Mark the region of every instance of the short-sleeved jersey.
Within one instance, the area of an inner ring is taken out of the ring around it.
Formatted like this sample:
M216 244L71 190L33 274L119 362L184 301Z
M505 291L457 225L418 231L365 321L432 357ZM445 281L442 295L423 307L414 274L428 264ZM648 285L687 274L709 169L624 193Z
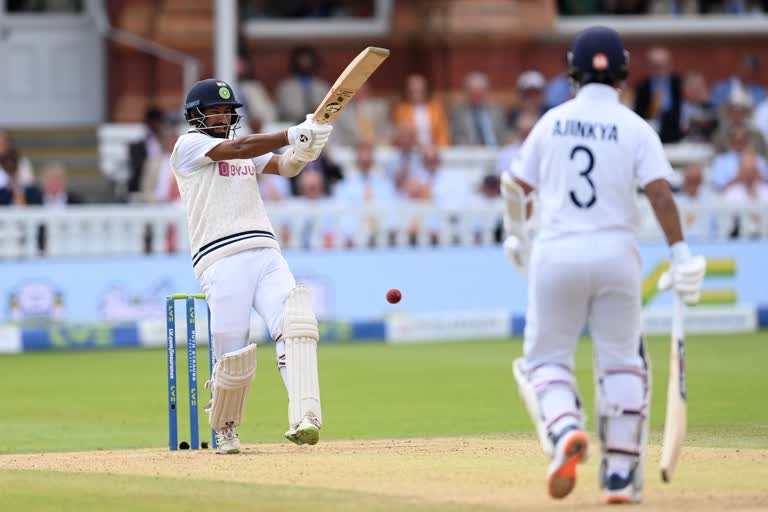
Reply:
M523 145L521 166L514 171L517 177L538 190L540 222L538 239L550 239L570 234L609 230L624 230L634 235L638 223L637 186L643 187L656 179L669 179L673 172L658 136L645 120L620 103L617 90L609 86L600 84L587 84L580 89L575 98L548 111L535 126Z
M260 195L257 178L271 158L272 152L253 159L214 161L206 155L211 150L226 139L215 138L195 131L191 131L178 139L171 155L171 164L187 214L188 227L194 272L197 277L213 262L225 256L248 249L262 247L279 247Z

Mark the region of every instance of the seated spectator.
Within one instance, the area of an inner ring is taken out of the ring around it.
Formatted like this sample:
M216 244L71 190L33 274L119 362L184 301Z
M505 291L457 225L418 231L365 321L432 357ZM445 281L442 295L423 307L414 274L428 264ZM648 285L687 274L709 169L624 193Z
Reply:
M650 49L647 54L647 60L648 76L637 85L636 92L634 110L639 115L648 121L659 134L662 143L671 143L679 141L682 137L680 116L682 96L681 89L681 79L677 74L673 73L670 55L666 48L657 46Z
M0 154L0 165L3 169L5 174L5 179L4 184L0 189L0 205L9 206L42 205L42 193L39 187L33 184L23 184L19 176L19 156L17 150L13 148L9 148L2 154Z
M22 185L33 185L35 182L34 171L30 160L22 155L18 155L18 163L17 178ZM0 155L4 154L10 149L14 147L9 134L6 130L0 130ZM4 187L8 180L6 173L0 164L0 187Z
M235 97L244 105L238 111L244 121L244 126L246 133L260 133L264 131L264 126L274 123L277 119L277 114L275 106L262 82L254 78L250 61L247 53L241 52L238 56L236 65L237 67L238 81L235 87Z
M397 125L392 144L395 151L393 155L383 164L385 174L395 185L398 190L401 187L403 180L410 176L420 181L424 179L425 173L422 164L422 158L415 127L410 122L402 122Z
M326 216L308 217L303 226L299 226L296 234L299 238L299 243L302 248L307 249L320 247L327 248L333 247L335 227L334 219ZM298 201L304 203L307 210L312 210L314 205L331 205L330 199L326 191L327 187L322 173L316 170L305 168L297 179L299 196Z
M724 201L742 207L768 204L768 183L766 183L765 175L761 176L757 157L751 153L746 153L739 163L738 177L736 181L727 187L723 194ZM734 226L730 235L734 237L751 238L759 237L768 227L762 224L761 216L757 213L747 211L735 220Z
M710 167L710 176L713 187L717 190L721 191L737 179L739 163L745 153L755 153L748 143L748 136L747 129L743 126L737 125L730 128L729 135L729 147L727 152L717 154L712 160ZM760 173L764 178L768 178L768 163L761 155L755 155L757 162L757 167Z
M543 75L539 71L529 70L521 73L517 80L516 86L518 97L518 101L515 107L510 110L507 121L508 125L512 127L516 126L518 117L524 112L534 113L538 119L547 109L545 95L546 80Z
M513 168L513 166L519 164L522 156L522 146L528 135L535 125L538 119L538 115L533 112L524 112L518 117L512 141L501 149L497 155L496 162L496 172L500 174Z
M164 124L166 123L166 116L164 112L156 107L150 107L145 114L144 122L146 130L144 137L140 140L129 145L129 160L130 174L127 186L127 193L132 194L141 192L144 166L146 160L158 157L162 152L162 147L160 141L160 133Z
M179 134L173 125L165 124L159 130L160 151L152 157L146 159L142 173L143 178L141 184L143 201L149 203L167 203L180 201L180 195L175 177L170 167L170 157Z
M331 157L332 153L328 149L322 153L318 159L310 162L306 165L303 172L310 171L314 171L319 172L322 176L323 193L326 197L332 195L334 188L339 181L343 179L343 174L341 168ZM301 195L299 180L291 178L288 182L293 195Z
M457 170L449 171L443 168L439 150L434 147L424 148L423 155L423 166L426 172L426 180L422 184L419 199L429 201L432 205L443 208L462 208L471 203L471 187L462 172ZM418 221L428 230L430 244L435 245L440 242L441 232L447 230L449 226L454 223L454 219L446 218L444 214L432 214Z
M680 111L680 130L686 142L710 143L717 127L717 113L715 107L709 100L709 93L704 76L697 72L690 72L683 78L682 92L683 98Z
M451 129L453 145L474 145L497 146L504 143L506 136L506 122L503 110L491 102L489 96L489 81L485 74L478 72L471 72L465 77L464 86L465 99L451 110Z
M750 98L752 105L757 105L767 97L766 89L760 85L759 69L760 65L759 59L756 55L748 54L742 58L736 71L729 77L714 83L712 91L712 101L718 108L725 104L731 96L734 89L740 88L745 90Z
M686 166L683 172L683 180L681 188L676 194L676 200L680 208L682 227L687 239L706 239L711 235L715 235L717 231L716 219L710 216L697 214L692 208L686 208L690 205L706 204L707 201L713 198L713 194L710 188L704 184L704 170L700 164L693 163Z
M356 146L363 144L384 143L392 137L392 124L389 103L383 98L374 96L369 85L365 83L358 91L350 102L344 109L334 123L333 139L334 143L344 146Z
M393 114L393 120L396 126L403 124L410 124L415 130L418 143L421 147L431 146L443 146L451 143L446 113L442 104L432 97L425 77L418 74L411 74L406 78L403 98L395 107Z
M326 95L331 85L317 75L319 64L317 53L309 47L297 47L292 51L290 59L290 75L277 83L276 97L278 117L280 121L292 123L299 123L305 120L306 114L314 112Z
M56 163L51 163L43 168L40 175L40 181L42 193L42 201L45 206L61 207L83 203L81 197L69 189L68 184L68 180L66 168L62 164Z
M728 150L729 141L728 134L731 127L736 126L741 126L746 129L748 145L759 154L765 156L767 151L766 142L761 133L751 125L751 118L753 107L752 101L743 89L735 88L732 92L731 96L728 101L721 110L722 114L719 123L720 128L715 134L713 142L716 151L720 152Z
M549 109L559 105L572 98L572 90L570 80L566 70L565 70L548 81L545 91L545 105L547 109Z
M502 242L503 238L503 223L501 210L494 219L488 219L486 214L471 220L476 244L481 244L489 241L498 244ZM482 206L493 205L501 198L500 183L500 178L498 174L487 174L482 179L476 193L473 196L472 205L476 204ZM488 222L491 220L493 228L490 241L487 239ZM465 219L473 216L465 214Z
M356 167L355 171L346 173L345 177L337 186L334 192L335 201L342 207L362 208L383 207L392 205L395 201L396 196L393 182L375 168L374 147L370 144L361 144L357 149ZM380 218L374 215L365 215L360 218L353 216L343 219L341 230L347 247L362 245L375 246L377 235L382 230L388 233L389 238L396 228L396 219L390 218Z
M283 176L271 174L259 174L257 178L259 185L260 195L265 202L277 202L282 201L291 197L291 179Z

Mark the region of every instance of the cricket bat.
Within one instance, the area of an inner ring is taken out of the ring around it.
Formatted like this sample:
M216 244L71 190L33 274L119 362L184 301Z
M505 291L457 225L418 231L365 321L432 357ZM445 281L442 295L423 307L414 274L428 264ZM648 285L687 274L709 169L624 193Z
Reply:
M687 402L685 378L684 323L685 306L677 293L673 293L673 311L668 390L667 395L667 404L661 460L661 477L663 482L670 482L672 474L676 466L677 460L681 450L687 427Z
M359 89L390 54L389 50L376 47L368 47L356 56L339 76L322 102L313 115L313 121L320 124L331 123L339 114Z

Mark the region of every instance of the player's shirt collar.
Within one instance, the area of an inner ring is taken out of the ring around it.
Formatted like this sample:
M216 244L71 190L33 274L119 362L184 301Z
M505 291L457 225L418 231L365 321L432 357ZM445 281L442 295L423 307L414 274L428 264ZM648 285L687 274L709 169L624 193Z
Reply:
M576 98L607 100L619 101L619 94L617 90L611 86L603 84L591 83L580 87Z

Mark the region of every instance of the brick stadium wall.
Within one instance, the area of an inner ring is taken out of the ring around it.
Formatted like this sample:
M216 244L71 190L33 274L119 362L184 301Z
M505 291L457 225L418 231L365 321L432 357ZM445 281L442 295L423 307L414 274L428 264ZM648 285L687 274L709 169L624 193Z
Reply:
M368 45L386 46L393 51L384 71L375 74L371 83L377 92L393 98L398 98L404 76L412 72L425 73L435 90L446 98L458 94L465 74L473 69L489 73L497 99L507 105L515 102L514 86L518 74L525 69L538 69L550 78L563 70L567 42L539 42L530 33L545 30L552 24L553 7L545 2L520 0L516 10L508 0L428 0L400 1L396 3L392 34L382 39L305 41L298 37L289 41L251 39L244 42L249 52L253 73L272 93L278 81L288 73L288 57L294 45L313 45L322 57L320 74L331 83L360 49ZM213 13L211 0L112 0L108 2L110 18L114 25L197 57L202 61L202 77L211 75ZM139 121L146 106L155 104L167 109L178 109L182 101L181 68L120 45L109 44L109 116L116 121ZM645 75L645 52L651 44L665 44L670 48L677 72L700 71L710 82L724 77L736 66L741 55L746 52L756 53L763 63L761 81L768 85L768 38L738 38L646 40L633 38L627 44L633 58L630 80L631 85Z

